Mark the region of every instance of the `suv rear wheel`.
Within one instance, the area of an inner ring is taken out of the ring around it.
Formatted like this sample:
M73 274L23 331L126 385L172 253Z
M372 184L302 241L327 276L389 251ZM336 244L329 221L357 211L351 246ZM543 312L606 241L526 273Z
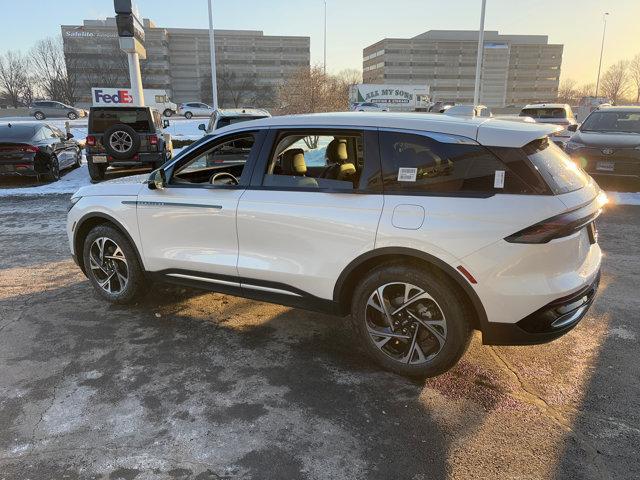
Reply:
M130 303L143 293L144 285L144 276L133 247L126 237L121 232L109 225L101 225L92 229L85 239L83 246L83 259L87 275L97 293L103 298L114 303Z
M105 131L103 143L105 149L113 158L120 159L129 159L140 149L140 135L130 126L123 124L116 124Z
M351 309L353 326L360 341L368 355L382 367L402 375L428 377L440 374L454 366L467 349L471 336L472 317L466 302L452 280L436 270L418 268L404 264L383 264L373 270L362 279L354 294Z
M35 119L39 120L43 120L47 117L44 114L44 113L38 111L34 113L34 115Z
M167 117L167 118L172 116L173 112L171 109L168 108L164 110L163 115L163 116Z
M94 164L90 158L87 163L89 173L90 177L93 181L100 181L104 180L107 167L107 164Z

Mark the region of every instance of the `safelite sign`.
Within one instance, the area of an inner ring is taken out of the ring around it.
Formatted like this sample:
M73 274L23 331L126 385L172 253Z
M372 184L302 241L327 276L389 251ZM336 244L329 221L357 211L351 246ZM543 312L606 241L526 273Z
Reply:
M92 90L92 104L95 106L101 106L108 105L121 106L134 105L134 95L131 89L123 88L100 88L94 87Z

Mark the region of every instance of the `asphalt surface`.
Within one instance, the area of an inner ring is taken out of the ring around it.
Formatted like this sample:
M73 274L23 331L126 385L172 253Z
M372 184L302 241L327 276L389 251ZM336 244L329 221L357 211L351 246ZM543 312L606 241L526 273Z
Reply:
M551 344L531 347L483 347L477 334L458 367L438 378L416 382L377 369L353 347L352 335L342 319L221 295L169 287L158 288L138 305L120 308L99 300L69 256L64 227L68 196L64 196L0 198L0 479L150 478L203 479L428 479L443 478L560 479L640 478L640 377L639 338L640 207L611 207L599 221L601 245L606 254L601 289L591 312L575 330Z

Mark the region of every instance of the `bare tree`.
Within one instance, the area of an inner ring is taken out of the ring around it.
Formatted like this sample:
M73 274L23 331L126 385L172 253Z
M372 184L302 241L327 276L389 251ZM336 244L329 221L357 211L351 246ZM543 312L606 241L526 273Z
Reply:
M348 68L350 69L345 69L337 73L337 77L341 79L348 85L350 85L362 83L362 71L354 68Z
M609 67L609 68L602 77L601 86L603 94L615 102L622 97L624 97L628 87L629 73L629 62L622 60Z
M348 85L346 81L338 77L323 73L323 67L317 65L310 68L304 67L299 70L286 81L278 90L279 112L283 114L308 113L334 111L345 111L348 107Z
M640 102L640 52L634 56L630 62L629 67L629 74L630 78L634 85L636 89L636 103Z
M29 80L27 73L27 63L25 58L20 52L12 51L7 51L4 55L0 55L0 89L4 94L5 97L9 100L13 107L18 107L21 103L22 97Z
M46 38L37 42L30 52L30 62L35 74L39 81L39 85L44 94L51 99L71 103L75 103L76 99L75 82L69 78L67 71L63 47L62 37L54 37Z
M595 83L588 83L590 84L585 84L578 87L576 87L575 94L577 100L579 101L581 98L591 96L594 94L595 90Z
M562 81L558 89L558 100L562 103L573 103L576 98L576 80L568 78Z

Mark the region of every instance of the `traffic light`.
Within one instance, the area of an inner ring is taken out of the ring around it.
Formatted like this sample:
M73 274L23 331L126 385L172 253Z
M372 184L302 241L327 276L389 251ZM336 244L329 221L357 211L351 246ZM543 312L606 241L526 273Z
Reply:
M145 37L144 28L140 20L134 12L133 4L131 0L114 0L114 7L116 14L116 24L119 37L131 37L136 38L139 42L143 43Z

